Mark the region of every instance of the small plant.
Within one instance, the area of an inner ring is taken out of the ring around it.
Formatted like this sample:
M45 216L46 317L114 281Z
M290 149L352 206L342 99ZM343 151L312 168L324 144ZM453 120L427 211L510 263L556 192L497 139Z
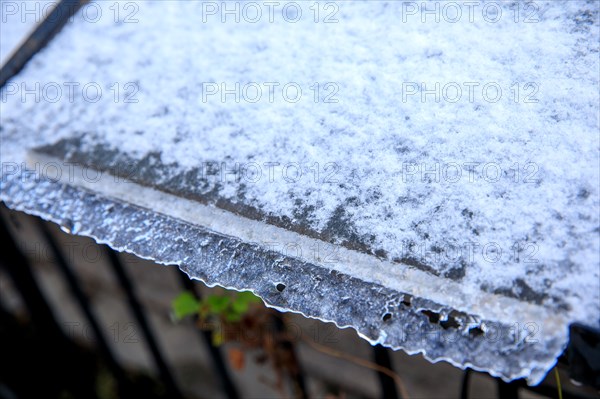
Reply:
M210 331L213 346L220 346L226 343L232 343L227 352L230 365L236 370L241 370L245 367L248 350L258 350L258 354L253 358L256 364L270 364L275 371L276 381L269 381L265 378L259 379L264 383L279 391L282 397L287 397L284 380L289 379L294 397L305 397L305 388L295 350L296 342L300 339L316 351L347 360L368 368L384 373L395 379L405 398L408 396L399 377L392 371L366 360L337 351L312 341L301 334L297 336L291 334L284 315L263 305L261 299L249 291L231 291L223 290L221 294L213 294L199 300L192 292L183 292L172 301L173 318L180 320L190 316L196 316L198 328Z
M303 387L298 383L299 369L292 343L285 329L285 325L277 312L262 305L262 300L249 291L223 291L222 295L213 294L199 300L192 292L183 292L172 301L173 316L177 321L190 316L197 316L197 323L200 329L211 331L212 345L219 346L225 343L231 343L236 345L228 348L228 356L231 366L237 370L241 370L245 367L247 350L258 349L260 353L253 359L258 364L269 363L274 367L277 380L273 382L261 381L281 392L284 397L284 380L287 375L291 380L296 396L302 396Z
M209 327L213 332L212 337L213 345L218 346L223 343L222 325L225 323L230 324L241 322L244 317L248 312L253 304L262 303L261 299L249 291L233 292L222 295L211 295L199 301L191 292L185 291L172 301L173 314L178 321L188 316L197 315L199 318L199 323L201 327Z

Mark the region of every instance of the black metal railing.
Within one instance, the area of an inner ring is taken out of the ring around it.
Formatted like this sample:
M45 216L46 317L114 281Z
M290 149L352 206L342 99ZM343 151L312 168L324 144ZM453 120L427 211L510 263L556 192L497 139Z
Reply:
M5 270L22 298L37 333L43 340L47 349L43 354L42 363L51 364L53 360L60 359L61 368L58 379L47 383L55 386L54 392L60 392L60 387L67 387L75 397L94 397L90 375L80 378L84 374L80 365L85 363L74 342L62 330L47 299L38 284L30 259L22 253L5 218L2 213L10 215L16 211L10 211L2 204L0 208L0 238L3 248L0 252L0 265ZM64 253L47 222L38 219L33 225L38 229L49 248L59 271L70 291L74 300L90 327L96 339L96 350L115 380L119 397L129 397L141 389L133 382L117 359L101 329L100 324L80 279ZM109 265L125 297L126 302L142 331L145 342L164 388L164 393L157 397L180 398L184 397L171 368L164 356L161 346L169 343L159 342L143 306L138 299L134 282L128 275L117 253L105 245L97 245L106 253ZM220 349L212 345L210 332L198 329L201 344L206 347L212 366L218 378L218 384L225 396L232 399L242 397L239 387L236 387ZM526 389L548 397L557 397L557 391L555 387L541 385L536 387L527 386L522 380L508 383L496 378L498 398L519 398L519 390ZM381 398L401 398L396 382L389 374L375 371L378 376ZM373 362L387 370L394 369L387 349L378 345L373 347ZM200 297L198 286L177 268L173 268L176 272L181 288ZM466 370L458 397L469 398L469 382L473 371ZM301 388L299 397L309 398L301 366L295 384ZM586 397L563 390L562 397L566 399L583 399ZM8 311L0 303L0 316L6 317ZM0 363L7 360L0 358ZM561 361L567 361L564 356Z

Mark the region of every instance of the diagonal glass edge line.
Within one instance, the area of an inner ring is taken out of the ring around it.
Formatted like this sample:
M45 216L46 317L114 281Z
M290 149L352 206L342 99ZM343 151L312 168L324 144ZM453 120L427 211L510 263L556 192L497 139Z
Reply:
M14 49L0 69L0 90L12 78L20 72L31 59L36 54L47 45L66 24L71 17L79 10L81 6L90 0L61 0L52 10L41 23L40 22L23 42Z
M326 262L332 258L340 247L366 254L393 263L386 269L391 270L417 269L436 276L441 276L462 284L462 280L446 272L442 273L437 270L439 265L429 263L424 259L414 258L410 254L394 257L389 256L381 249L361 241L360 234L354 236L354 240L347 235L316 229L301 219L286 219L287 217L265 211L245 200L244 196L229 198L222 196L218 193L218 186L205 176L206 170L181 181L182 173L169 173L170 165L162 163L159 156L148 161L136 161L125 157L117 151L95 146L91 149L82 150L79 138L60 140L54 144L35 147L32 151L60 160L65 165L79 165L86 170L90 169L100 174L106 173L118 179L122 179L172 195L232 213L244 219L250 219L315 239L320 244L309 251L294 245L284 245L284 252L290 252L295 249L305 254L311 252L315 248L319 249L318 254L324 256ZM514 295L503 290L490 290L480 285L481 290L503 296L515 298L519 301L534 303L545 306L542 301L530 297ZM461 258L460 265L463 269L469 265ZM554 304L561 303L559 298L552 296ZM567 304L557 309L571 310ZM154 175L157 170L160 175Z
M246 218L224 210L138 184L129 180L106 173L98 172L94 181L85 179L81 166L71 164L65 165L60 159L32 150L27 153L27 162L31 164L41 163L50 164L58 168L68 166L68 170L61 170L58 174L61 183L83 188L89 191L190 223L220 234L250 243L254 243L266 249L273 249L273 244L293 243L298 250L295 255L285 254L285 256L293 257L329 270L334 270L364 281L382 285L397 291L420 297L424 297L442 305L491 320L508 323L515 321L515 314L506 310L516 306L521 310L520 315L523 319L543 321L549 328L558 328L565 323L565 317L543 306L484 291L455 294L463 291L459 283L443 277L438 277L406 265L404 269L399 269L399 264L390 262L362 252L336 246L336 258L328 258L317 250L332 244L272 225Z

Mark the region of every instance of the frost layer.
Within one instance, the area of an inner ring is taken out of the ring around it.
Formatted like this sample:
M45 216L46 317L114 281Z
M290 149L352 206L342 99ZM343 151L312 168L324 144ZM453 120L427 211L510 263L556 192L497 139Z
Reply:
M273 305L351 326L371 340L463 366L471 365L509 379L524 376L536 383L551 366L566 343L568 322L600 326L598 116L598 2L539 2L534 21L524 22L524 2L516 20L514 3L503 3L499 20L490 23L480 12L454 23L410 14L402 2L339 2L315 23L313 3L300 3L303 11L284 17L278 8L272 23L266 15L255 23L207 13L207 2L139 2L133 23L124 11L115 23L115 11L100 3L102 18L92 23L81 14L4 89L2 108L2 160L20 166L30 150L137 182L132 192L147 188L212 207L247 221L259 238L268 225L332 245L332 250L316 258L293 250L289 243L254 240L233 270L229 258L196 258L192 254L208 254L192 239L167 251L162 243L179 241L152 226L177 220L151 212L157 205L146 204L146 210L123 206L145 228L137 230L119 213L107 222L97 216L89 199L111 202L88 193L107 196L106 186L78 185L73 179L39 186L3 167L2 199L11 205L59 222L79 222L78 232L164 263L176 263L207 282L264 292L245 270L270 270L270 262L258 256L260 250L296 261L304 279L322 272L327 289L314 285L318 301L307 293L306 282L286 269L273 268L272 281L288 280L299 282ZM517 327L519 334L504 334L498 342L475 337L462 321L456 343L423 334L416 340L407 340L404 328L436 325L440 335L451 311L492 324ZM34 95L8 94L10 84L45 87L51 81L63 88L57 102L52 92ZM335 272L368 291L346 303L336 280ZM396 317L403 295L415 296L429 304ZM346 259L369 259L359 263L335 259L336 247L357 255ZM395 291L395 299L379 299L371 290ZM438 322L430 323L420 309L439 313ZM384 313L392 314L392 325L381 321ZM323 23L333 10L337 23ZM65 82L78 83L72 96ZM250 245L231 234L228 239Z

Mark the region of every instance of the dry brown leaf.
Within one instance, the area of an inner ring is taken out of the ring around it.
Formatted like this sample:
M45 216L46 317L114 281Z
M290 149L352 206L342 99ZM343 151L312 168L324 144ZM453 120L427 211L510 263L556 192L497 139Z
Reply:
M230 348L228 352L228 355L229 361L233 369L239 371L243 369L245 364L245 355L243 351L241 349L237 348Z

